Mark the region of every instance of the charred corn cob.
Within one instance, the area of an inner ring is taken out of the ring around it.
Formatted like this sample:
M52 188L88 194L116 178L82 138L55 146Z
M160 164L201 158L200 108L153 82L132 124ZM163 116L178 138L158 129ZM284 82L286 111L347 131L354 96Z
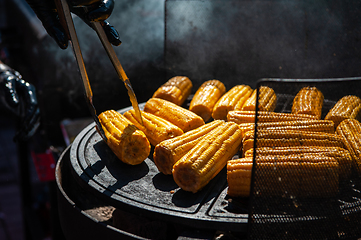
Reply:
M305 87L300 90L295 97L293 101L292 108L292 113L297 114L307 114L315 116L317 119L321 119L322 110L324 97L321 91L319 90L315 87L312 87L308 86L310 87Z
M259 89L258 108L259 111L267 111L271 112L275 110L277 101L277 97L273 89L269 87L265 86L261 86ZM257 90L254 90L252 94L247 100L242 107L236 105L235 110L250 111L255 111L256 109L257 94Z
M353 161L353 166L357 171L360 175L361 173L361 124L358 120L354 119L346 119L339 124L336 130L337 134L341 137L346 147L349 151L352 157Z
M340 179L344 180L349 178L351 174L352 158L348 150L338 147L330 147L308 146L301 146L297 147L261 147L256 149L257 156L272 156L279 155L283 156L287 155L304 154L310 154L308 153L324 155L329 157L333 157L338 162L339 166L339 171ZM252 148L245 152L244 157L253 157L254 148Z
M270 130L267 129L263 130L257 130L257 148L262 147L282 147L305 146L317 146L334 147L338 147L345 148L341 137L335 134L320 132L313 132L290 130ZM244 134L243 143L243 153L244 153L251 148L253 148L254 142L254 131L249 131Z
M226 120L228 111L234 110L234 109L237 104L241 106L245 103L245 102L251 95L253 91L250 86L246 85L237 85L232 88L223 95L217 102L213 109L212 115L213 119L217 119Z
M211 134L213 130L225 122L221 120L215 120L200 127L187 132L180 136L167 140L161 142L156 146L154 150L153 159L159 171L164 174L168 175L172 174L172 169L174 164L182 157L203 138L208 136L206 135Z
M305 154L301 155L292 155L262 156L256 157L257 169L255 172L255 192L264 196L283 196L285 195L299 197L327 197L337 195L339 186L339 169L337 161L331 157L315 154ZM252 163L253 158L242 158L228 161L227 166L228 195L236 197L248 197L250 192L250 182Z
M305 114L295 114L287 113L271 112L259 111L257 117L257 122L271 122L292 121L299 121L311 119L316 119L316 117L311 115ZM253 111L241 111L235 110L233 111L229 111L227 115L227 121L231 121L237 123L237 124L246 123L254 123L255 121L255 112Z
M226 166L227 161L233 157L237 153L242 140L240 136L240 131L238 125L230 122L227 122L219 127L208 137L201 140L173 166L173 178L180 188L186 191L190 191L194 193L200 190Z
M334 133L335 131L334 125L332 121L326 120L309 120L303 121L305 120L301 121L293 121L271 122L261 122L257 123L257 129L281 130L297 130L304 131L319 132ZM243 133L243 134L248 131L254 130L255 124L253 123L241 123L239 125Z
M216 103L226 91L226 89L224 85L221 81L217 80L210 80L203 83L194 95L190 103L190 105L189 110L193 112L202 117L205 122L206 122L211 118L213 109Z
M153 95L153 98L159 98L172 102L177 105L181 106L183 104L190 94L193 86L192 82L188 77L182 76L176 76L170 79L155 91Z
M149 156L151 147L149 142L145 134L141 131L128 120L121 114L116 111L112 110L107 111L103 112L99 115L99 120L104 130L105 134L107 138L107 144L117 157L123 162L132 165L136 165L141 163Z
M189 110L163 99L157 98L150 98L146 103L144 107L144 111L151 113L168 121L172 123L180 128L185 132L196 128L201 126L205 124L202 118Z
M334 123L336 128L338 126L340 122L346 119L352 118L360 120L361 116L361 100L358 96L349 95L341 98L327 114L325 118L327 120L332 120Z
M142 111L142 115L143 125L138 121L134 109L132 109L122 114L139 129L144 132L148 139L151 145L155 146L159 143L163 141L183 134L183 132L180 128L166 120L149 113Z

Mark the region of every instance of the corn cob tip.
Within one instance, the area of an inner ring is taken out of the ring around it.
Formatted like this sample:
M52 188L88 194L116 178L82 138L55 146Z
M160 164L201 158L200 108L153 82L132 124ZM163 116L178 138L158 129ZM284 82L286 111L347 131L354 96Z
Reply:
M157 167L160 172L166 175L170 175L172 174L172 170L174 163L173 159L174 159L173 153L171 149L169 149L169 147L165 145L157 144L154 150L153 157L153 159Z
M188 77L184 76L175 76L170 79L155 91L153 95L153 98L160 98L171 102L177 105L181 106L185 101L190 94L193 86L192 82Z
M217 80L208 80L201 85L194 95L190 103L190 105L189 110L193 112L202 117L205 122L206 122L211 118L214 106L226 91L226 89L224 85L221 81Z
M313 86L308 86L303 88L298 92L293 101L292 108L292 113L299 114L309 114L314 116L318 118L316 119L321 119L322 110L324 98L323 94L320 90Z
M355 169L358 174L361 175L361 139L361 123L356 119L345 119L337 126L336 131L337 135L340 136L346 148L350 153L352 158L352 163L353 169Z
M106 143L117 157L123 162L130 165L136 165L141 163L149 156L151 148L148 140L144 133L141 131L121 114L114 110L107 110L109 111L102 112L99 116L99 120L104 130L107 139Z
M361 118L361 100L359 97L352 95L347 95L338 100L334 106L330 109L325 118L327 120L332 120L334 123L336 128L343 120L350 118L358 119L359 121Z
M248 158L235 159L227 161L227 184L228 182L227 194L232 197L249 197L250 193L251 179L253 161L252 156Z
M201 184L201 179L198 173L197 172L192 170L192 167L190 162L177 162L174 166L172 171L173 177L178 186L180 186L183 190L195 193L199 191L203 186ZM177 169L178 170L174 171L174 167Z

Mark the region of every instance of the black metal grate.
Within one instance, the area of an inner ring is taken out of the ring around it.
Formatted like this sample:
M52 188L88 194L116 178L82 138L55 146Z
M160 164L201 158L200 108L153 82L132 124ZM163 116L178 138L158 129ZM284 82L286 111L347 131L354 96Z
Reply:
M254 145L256 150L254 154L249 213L249 228L248 235L249 239L356 239L361 236L361 178L354 169L347 179L339 178L339 173L344 170L343 165L326 163L326 167L321 168L322 164L311 164L313 160L305 160L305 155L299 154L297 163L284 163L281 159L273 158L273 162L267 165L260 161L257 154L258 131L256 131ZM291 112L293 98L302 87L311 85L317 87L324 95L324 101L322 111L322 120L338 99L346 95L357 95L361 98L361 79L353 78L351 79L299 80L265 79L258 83L258 87L267 86L274 89L278 98L277 106L275 111L282 112Z

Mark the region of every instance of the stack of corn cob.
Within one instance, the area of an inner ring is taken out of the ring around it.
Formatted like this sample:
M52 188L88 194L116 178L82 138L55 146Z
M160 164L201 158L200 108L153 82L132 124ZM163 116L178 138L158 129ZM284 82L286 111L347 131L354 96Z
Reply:
M337 193L339 181L348 179L351 174L351 168L357 168L361 174L360 147L360 125L354 120L360 116L361 103L351 97L340 100L330 112L325 119L321 119L323 95L316 87L308 87L301 89L294 99L291 113L280 113L274 112L277 100L276 94L271 88L264 86L259 88L256 150L254 150L255 118L257 90L252 90L248 85L237 85L227 92L223 83L218 80L211 80L204 82L195 94L188 109L181 106L190 93L192 82L186 77L175 77L160 87L146 103L142 112L143 126L134 116L134 109L124 113L124 119L112 112L113 116L119 119L116 124L105 117L108 113L100 115L101 122L107 130L108 145L122 161L131 164L138 164L150 155L150 145L154 146L153 159L160 172L168 175L172 174L175 181L183 190L196 192L200 190L220 172L227 165L228 195L246 197L250 194L251 175L253 164L253 153L256 152L256 161L260 171L265 174L267 181L263 182L266 195L281 195L286 193L303 196L326 196ZM119 149L132 149L133 144L141 150L142 155L136 162L130 163ZM126 137L136 132L141 132L147 141L135 143L130 139L127 144L121 145ZM347 99L354 101L352 110L343 106ZM242 152L242 158L232 159L238 152ZM312 191L308 186L318 182ZM132 126L133 131L124 130ZM288 175L282 175L285 170Z
M163 141L155 146L153 157L154 161L160 172L167 174L172 174L175 181L181 188L187 191L196 192L200 190L224 168L229 160L238 152L241 146L243 133L239 125L231 121L227 121L227 113L236 109L255 112L257 92L246 85L237 85L227 92L223 83L218 80L209 80L202 84L193 97L190 103L189 110L201 117L206 124L188 130L184 130L185 134ZM259 96L261 100L259 106L260 111L274 111L277 99L274 91L270 88L266 87L261 87ZM150 112L157 115L160 111L158 108L165 99L153 98L146 103L144 111ZM168 108L163 108L166 112L163 117L175 118L172 115L176 113ZM184 119L184 114L180 117ZM209 121L212 117L214 121ZM158 88L157 93L161 92Z
M348 180L354 168L361 173L361 156L360 152L361 142L361 129L359 121L355 119L360 113L361 102L356 96L341 98L322 121L321 118L323 94L316 87L305 87L299 91L294 99L292 107L292 113L268 113L260 112L257 120L256 142L254 141L255 131L255 116L248 112L232 111L228 113L227 120L238 123L242 130L243 138L242 149L243 157L228 161L227 166L228 195L239 197L248 197L250 193L251 176L253 161L253 154L256 153L255 160L257 165L256 178L258 179L257 190L259 194L284 196L285 194L303 197L322 197L338 194L339 181ZM253 148L256 143L256 149Z
M256 105L257 90L252 90L248 85L237 85L227 92L223 83L218 80L209 80L202 84L193 97L190 103L189 110L195 113L199 116L206 122L213 118L213 121L190 130L184 130L184 135L169 139L160 143L155 147L153 157L155 163L161 173L168 174L172 174L175 181L181 188L187 191L196 192L200 190L224 168L229 160L239 151L242 141L242 130L238 124L230 121L226 121L228 112L237 109L251 111L255 111ZM277 98L275 93L271 88L265 87L261 87L259 96L261 100L259 106L260 111L273 111L276 105ZM157 108L164 99L156 98L152 98L146 104L144 110L156 114L160 112ZM175 114L175 112L166 108L166 117L172 117L169 113ZM161 92L158 88L157 93ZM153 105L148 108L147 105Z
M203 119L194 113L171 102L161 99L155 98L151 98L145 105L142 115L142 124L136 116L133 108L123 114L113 110L106 111L99 115L100 122L104 128L108 139L107 143L112 150L120 160L127 164L136 165L144 161L150 154L151 145L155 146L164 141L184 134L186 132L204 125ZM142 141L134 137L138 135L143 136Z

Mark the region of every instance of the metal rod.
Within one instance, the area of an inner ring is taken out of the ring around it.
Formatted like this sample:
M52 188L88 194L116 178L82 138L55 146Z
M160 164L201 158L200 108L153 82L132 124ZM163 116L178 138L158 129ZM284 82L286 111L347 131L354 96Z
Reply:
M74 54L78 65L82 80L86 95L87 104L89 108L91 114L96 124L96 127L99 133L104 140L107 141L104 131L96 113L96 110L93 104L92 100L93 96L88 76L86 70L82 54L76 32L75 28L71 14L68 4L66 0L56 0L56 3L60 20L63 22L64 27L69 35L71 42Z
M80 47L76 32L69 7L66 1L67 0L60 0L63 10L66 23L70 36L71 42L76 60L79 67L79 69L85 90L87 98L92 102L91 100L93 96L85 66Z
M136 96L129 80L113 48L108 40L106 35L100 23L101 22L92 22L93 26L99 37L117 73L119 77L124 83L127 89L130 100L134 109L139 122L143 125L142 117L141 114Z

